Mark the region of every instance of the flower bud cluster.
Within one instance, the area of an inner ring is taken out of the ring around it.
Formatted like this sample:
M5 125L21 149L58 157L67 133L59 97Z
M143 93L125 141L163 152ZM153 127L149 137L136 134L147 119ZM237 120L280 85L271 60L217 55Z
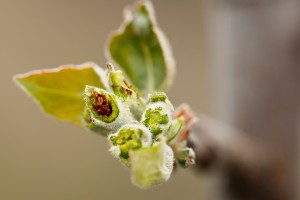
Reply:
M124 165L130 168L132 173L131 179L134 184L142 188L148 188L168 180L172 172L175 161L181 166L186 167L193 163L194 159L194 155L193 150L187 147L180 142L181 145L177 145L177 138L184 129L185 123L185 117L174 118L174 108L164 92L156 92L148 96L147 102L142 98L137 90L126 80L121 71L115 70L111 64L108 64L108 69L105 76L106 84L106 88L102 89L91 86L86 86L84 96L86 108L85 114L83 120L87 128L107 136L110 144L110 152Z

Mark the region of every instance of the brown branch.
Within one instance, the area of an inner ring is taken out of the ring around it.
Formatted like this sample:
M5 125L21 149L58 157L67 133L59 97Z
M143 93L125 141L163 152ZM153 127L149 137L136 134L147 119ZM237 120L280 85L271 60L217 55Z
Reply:
M274 149L271 151L261 145L255 143L243 132L225 125L215 120L202 116L201 116L196 124L191 129L189 140L189 145L195 150L196 156L196 166L199 171L208 170L216 167L222 171L225 183L226 192L228 196L227 199L276 200L285 200L289 199L285 185L285 179L287 171L284 163L282 157L275 153Z

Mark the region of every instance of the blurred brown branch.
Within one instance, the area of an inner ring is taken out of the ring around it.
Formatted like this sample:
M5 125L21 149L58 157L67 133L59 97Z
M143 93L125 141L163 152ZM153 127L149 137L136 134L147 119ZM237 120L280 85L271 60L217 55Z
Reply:
M299 54L300 44L300 1L290 0L267 1L255 0L248 1L240 0L216 0L209 3L212 41L217 41L212 46L212 65L214 69L213 74L216 86L216 94L217 114L221 119L244 131L225 126L219 122L204 117L200 117L199 123L194 126L191 133L190 144L194 146L197 156L197 166L203 170L219 166L225 178L228 199L275 200L294 200L299 198L299 125L300 81L300 58Z
M285 178L288 172L283 157L273 149L272 151L262 146L249 139L246 134L239 130L227 126L215 120L202 116L201 116L198 123L192 127L189 139L189 145L193 147L196 153L196 161L197 169L202 170L208 170L217 166L221 169L223 174L224 174L228 199L236 199L267 200L286 200L288 196L288 188L286 188L287 183Z

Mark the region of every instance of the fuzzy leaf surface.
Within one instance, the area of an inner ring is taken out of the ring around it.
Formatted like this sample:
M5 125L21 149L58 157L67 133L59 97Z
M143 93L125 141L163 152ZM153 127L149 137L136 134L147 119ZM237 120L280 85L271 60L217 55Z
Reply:
M100 88L104 88L104 85L101 80L101 73L103 72L101 68L92 63L87 63L78 66L76 65L66 65L54 69L33 71L25 74L16 75L15 80L22 89L37 101L45 112L61 120L71 122L78 125L82 124L81 119L85 105L83 99L83 93L86 85L92 85Z
M175 67L175 63L170 46L162 31L159 28L156 22L152 5L149 1L144 1L137 4L131 8L127 8L125 11L125 20L120 29L121 30L115 32L109 37L106 54L109 60L113 61L124 70L126 74L134 85L144 94L151 93L155 91L160 91L167 90L173 81Z

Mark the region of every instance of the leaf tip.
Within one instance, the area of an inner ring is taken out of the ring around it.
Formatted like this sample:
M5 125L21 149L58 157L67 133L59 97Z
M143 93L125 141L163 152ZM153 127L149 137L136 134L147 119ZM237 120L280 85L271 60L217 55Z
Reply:
M24 84L24 80L25 80L27 76L28 78L28 73L24 73L26 74L17 74L12 77L12 80L15 84L29 95L31 94L27 91L27 90Z
M25 78L25 75L23 74L16 74L12 77L12 81L17 84L20 84L21 80Z

